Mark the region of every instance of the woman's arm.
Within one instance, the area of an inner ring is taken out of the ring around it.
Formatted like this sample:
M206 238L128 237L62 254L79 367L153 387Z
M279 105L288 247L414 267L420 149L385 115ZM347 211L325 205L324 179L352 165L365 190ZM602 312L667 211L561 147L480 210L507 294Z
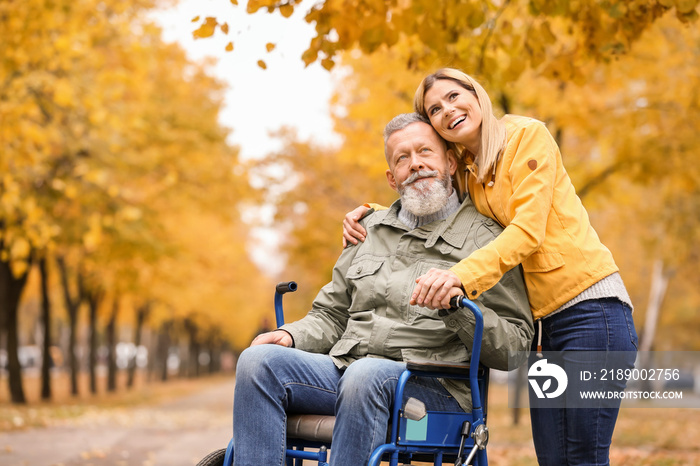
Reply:
M347 213L343 221L343 248L346 248L350 244L356 245L360 241L364 242L366 235L366 231L359 222L363 218L368 214L370 210L384 210L387 208L378 204L365 204L358 207L351 212Z
M474 299L495 285L506 272L524 261L542 246L554 196L554 188L557 181L557 164L560 157L556 144L544 124L534 121L521 128L510 139L498 172L499 182L511 182L512 194L504 204L509 221L502 233L493 241L479 249L447 271L431 271L418 278L413 294L416 304L435 309L445 307L446 293L453 285L456 276L460 282L468 298ZM567 178L568 189L573 189Z

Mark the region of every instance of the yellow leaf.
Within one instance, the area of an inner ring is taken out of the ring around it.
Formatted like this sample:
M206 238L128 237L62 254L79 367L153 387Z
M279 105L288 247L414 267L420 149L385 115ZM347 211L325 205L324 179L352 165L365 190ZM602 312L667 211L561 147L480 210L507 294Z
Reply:
M283 17L288 18L293 14L294 9L293 5L289 4L282 5L278 8L280 12Z
M215 17L207 17L204 22L197 30L193 31L193 36L195 39L202 38L211 37L214 33L216 27L218 23Z
M266 46L267 52L270 52L275 49L276 45L272 43L267 43Z
M68 185L65 190L65 196L70 199L75 199L77 196L78 192L77 188L73 185Z
M24 238L17 238L12 244L10 251L10 257L14 260L22 260L28 258L30 254L31 250L31 246L28 241Z
M331 71L335 64L333 60L329 58L325 58L321 61L321 65L328 71Z
M13 274L16 278L20 277L26 273L28 269L28 262L23 260L19 261L12 261L11 264L11 269Z
M226 51L229 52L233 51L234 49L234 47L233 42L229 42L225 48Z
M223 23L225 24L220 25L220 28L224 34L228 34L229 30L229 27L227 23Z
M318 51L313 49L309 48L302 55L302 59L304 62L306 67L312 63L317 59L318 55Z
M128 221L134 221L140 219L142 215L141 209L132 206L128 206L121 210L122 218Z
M232 4L237 6L238 4L238 0L230 0Z
M102 227L101 220L100 216L95 214L91 216L88 222L89 227L88 231L84 234L83 239L83 243L88 251L94 251L98 247L101 242L102 238Z
M266 63L262 60L258 60L257 65L264 70L268 68L267 67Z
M695 9L697 5L697 0L676 0L676 8L680 13L685 14L689 13Z
M54 91L54 102L59 106L63 107L70 106L73 101L72 94L72 90L68 81L64 79L60 79L56 84Z
M194 17L191 21L191 22L195 22L199 21L200 17L201 16L198 16Z

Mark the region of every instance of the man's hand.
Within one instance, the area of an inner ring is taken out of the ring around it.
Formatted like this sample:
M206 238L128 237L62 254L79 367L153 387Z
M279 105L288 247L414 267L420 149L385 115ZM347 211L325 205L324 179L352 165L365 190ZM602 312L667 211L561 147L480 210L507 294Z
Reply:
M454 296L463 295L462 285L457 275L453 271L432 268L428 272L417 279L415 287L410 300L410 304L426 307L432 309L446 309L450 308L450 299Z
M369 209L369 208L363 205L348 213L347 213L343 221L343 248L348 247L348 242L356 245L360 241L364 241L366 236L366 230L360 225L359 221Z
M283 330L276 330L269 332L258 335L252 342L250 346L254 346L264 344L275 344L287 347L291 347L293 343L293 339L289 333Z

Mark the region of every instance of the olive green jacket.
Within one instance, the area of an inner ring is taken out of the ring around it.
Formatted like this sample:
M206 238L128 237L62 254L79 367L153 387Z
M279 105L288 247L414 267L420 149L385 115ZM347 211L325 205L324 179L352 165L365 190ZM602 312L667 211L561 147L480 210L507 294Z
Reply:
M468 197L457 211L446 219L411 230L398 219L400 201L396 201L389 209L372 213L361 220L367 231L366 240L343 251L333 270L332 281L320 290L307 317L281 327L292 335L295 347L306 351L329 354L338 368L345 368L360 357L375 357L403 361L424 359L460 362L469 362L474 328L474 317L469 310L460 310L443 319L433 310L408 304L417 278L432 268L448 269L475 250L489 243L501 232L501 228L492 220L478 213ZM483 312L484 332L480 363L496 369L509 370L523 362L529 350L534 328L521 271L519 266L506 273L497 285L485 292L475 301ZM465 410L471 410L469 391L464 383L447 380L440 380Z

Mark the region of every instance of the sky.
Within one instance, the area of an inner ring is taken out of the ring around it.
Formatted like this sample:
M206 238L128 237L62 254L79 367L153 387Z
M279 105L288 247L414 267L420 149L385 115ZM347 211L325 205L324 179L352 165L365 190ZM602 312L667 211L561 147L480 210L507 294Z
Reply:
M260 157L272 151L281 150L279 141L269 136L270 131L275 131L284 126L295 127L301 139L310 139L321 144L333 144L338 142L332 131L329 102L333 88L333 76L316 62L305 69L301 56L314 33L313 26L303 20L305 10L298 8L290 18L284 18L277 13L269 15L265 10L249 16L245 11L247 0L240 0L238 6L232 5L229 0L181 0L176 7L158 12L153 16L163 28L163 36L166 41L179 43L187 52L191 59L200 60L206 57L215 57L218 62L212 69L212 74L225 81L231 86L225 96L225 107L221 116L221 123L234 130L229 141L241 148L241 158ZM213 16L229 25L229 34L224 36L218 29L214 37L194 40L192 33L206 16ZM275 49L269 54L264 46L269 42L275 44ZM235 50L226 53L225 46L233 40ZM267 69L263 70L256 64L261 59L267 63ZM192 19L198 16L200 21L193 24Z

